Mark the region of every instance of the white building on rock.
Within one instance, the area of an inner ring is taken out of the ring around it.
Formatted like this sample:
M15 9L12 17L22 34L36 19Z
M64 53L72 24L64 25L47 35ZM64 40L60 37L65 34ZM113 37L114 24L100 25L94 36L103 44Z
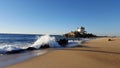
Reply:
M81 26L80 28L77 28L77 32L84 33L86 32L84 27Z

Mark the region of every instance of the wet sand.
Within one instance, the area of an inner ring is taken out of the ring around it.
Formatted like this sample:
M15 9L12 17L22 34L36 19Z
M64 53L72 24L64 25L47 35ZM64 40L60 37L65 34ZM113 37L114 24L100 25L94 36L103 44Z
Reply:
M69 48L60 50L55 50L46 54L45 54L41 56L33 57L33 58L20 63L18 63L14 65L12 65L6 68L120 68L120 38L112 38L112 41L108 41L108 38L97 38L99 39L92 40L87 42L83 44L78 47L73 48Z

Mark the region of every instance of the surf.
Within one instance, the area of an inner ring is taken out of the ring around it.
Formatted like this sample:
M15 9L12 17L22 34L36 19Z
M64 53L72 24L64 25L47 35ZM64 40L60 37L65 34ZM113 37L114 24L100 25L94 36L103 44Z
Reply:
M20 53L25 51L34 50L40 49L44 47L45 48L60 48L61 46L57 41L55 37L54 36L46 35L42 35L44 36L39 36L37 40L31 44L30 43L28 44L24 44L23 46L23 43L19 43L11 44L7 43L1 44L0 49L0 54L10 54L13 53L11 54L16 53Z
M36 39L37 40L32 43L28 43L22 44L24 43L18 43L10 44L8 43L0 44L0 54L12 54L21 53L27 51L36 50L44 48L62 48L75 47L82 43L82 41L86 41L83 39L78 41L74 41L66 40L63 38L61 39L60 37L59 39L54 36L46 35L42 35L44 36L40 36Z

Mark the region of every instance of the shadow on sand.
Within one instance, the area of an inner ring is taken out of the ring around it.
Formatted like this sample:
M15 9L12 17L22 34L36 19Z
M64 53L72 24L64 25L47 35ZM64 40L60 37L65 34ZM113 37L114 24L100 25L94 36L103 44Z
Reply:
M79 51L92 52L104 53L109 54L115 54L120 55L120 52L116 52L104 51L99 50L87 49L82 49L83 48L96 48L98 47L93 47L83 46L79 46L81 49L77 49L72 48L64 49L65 50L75 51Z

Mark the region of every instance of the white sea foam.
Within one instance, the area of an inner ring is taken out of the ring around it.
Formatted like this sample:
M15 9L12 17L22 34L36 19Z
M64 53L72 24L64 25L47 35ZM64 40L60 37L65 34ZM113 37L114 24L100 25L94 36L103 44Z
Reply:
M8 51L16 50L25 49L29 47L33 47L37 49L46 44L47 44L52 48L59 48L60 46L56 41L55 37L52 37L48 35L44 35L44 36L37 37L39 38L32 44L28 43L30 44L24 43L26 44L21 43L7 44L9 43L0 44L0 53L4 53Z
M83 43L90 40L95 39L93 38L82 38L79 40L69 40L67 45L65 46L68 47L74 47L78 46Z
M46 44L47 44L52 48L61 48L61 47L58 43L57 41L56 43L56 38L54 37L52 37L48 35L44 35L44 36L37 37L39 38L32 44L28 43L27 45L27 43L23 44L22 43L8 44L0 44L0 53L4 53L8 51L16 50L25 49L29 47L33 47L37 49ZM87 41L91 39L82 39L79 41L68 41L68 45L67 43L66 47L73 47L77 46L83 42L83 41Z
M44 35L46 36L42 36L38 38L38 39L31 47L39 48L44 45L47 44L52 48L60 47L60 45L56 42L55 37L52 37L48 35Z
M3 43L5 44L0 44L0 53L4 53L8 51L17 50L24 49L28 48L31 44L26 44L28 43L24 44L20 43L22 44L18 43L12 44L7 44Z

